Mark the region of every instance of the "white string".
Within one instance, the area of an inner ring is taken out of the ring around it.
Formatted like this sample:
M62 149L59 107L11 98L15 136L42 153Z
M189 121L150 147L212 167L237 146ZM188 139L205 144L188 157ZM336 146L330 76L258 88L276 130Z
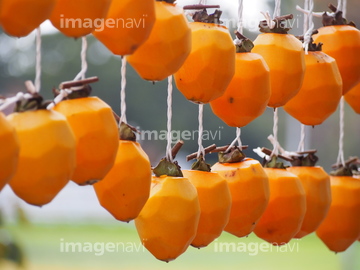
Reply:
M126 112L126 67L127 61L126 56L124 56L122 57L121 76L121 115L119 125L123 122L126 124L127 123Z
M272 29L276 26L276 24L272 19L270 15L269 11L264 12L262 11L259 12L264 16L266 21L269 28Z
M85 79L88 66L86 57L88 46L87 39L85 35L83 38L82 36L82 41L81 58L81 70L74 79L74 81L80 80L81 79Z
M305 54L307 55L308 53L309 45L311 41L312 35L314 28L313 17L314 1L312 0L307 0L309 1L308 6L309 4L309 13L305 19L306 20L308 21L308 28L305 34L304 35L304 41L303 45L305 49Z
M298 156L300 155L295 152L291 151L288 151L286 150L282 147L281 147L280 143L276 140L275 139L273 135L269 135L268 138L268 139L272 144L273 145L277 144L278 150L280 153L282 155L286 157L291 158L293 156Z
M310 15L304 13L304 17L303 30L303 35L305 36L309 26L308 16ZM309 9L309 0L305 0L304 5L304 9L307 10Z
M34 85L35 83L35 89L36 93L39 93L41 88L41 69L42 71L41 62L41 40L41 30L39 26L36 30L36 71L35 80Z
M199 112L198 116L199 126L198 131L199 129L198 140L198 147L197 158L200 158L201 154L205 160L205 152L202 144L203 130L203 110L204 106L203 104L199 104Z
M238 27L237 31L241 34L243 34L243 0L239 0L238 13Z
M271 154L271 156L277 156L279 152L278 132L278 108L274 108L273 127L273 135L274 139L273 150Z
M227 152L237 143L240 150L242 150L241 134L241 130L238 126L236 129L236 137L233 141L229 146L225 152Z
M275 7L274 11L273 18L280 16L281 12L281 0L275 0Z
M167 92L168 90L167 105L167 142L166 155L167 159L171 162L173 162L172 151L171 147L172 141L172 134L171 130L172 130L171 124L172 116L172 103L173 81L172 75L168 77L168 87Z
M347 8L347 0L343 0L342 13L343 11L343 18L346 18Z
M338 0L337 11L342 10L343 6L343 1L342 0Z
M337 159L337 163L340 164L342 164L344 168L345 167L344 150L343 141L344 143L344 124L345 126L344 119L345 112L344 105L344 96L342 96L340 103L340 127L339 146L339 151Z
M297 5L296 8L299 11L305 14L310 14L310 11L302 8L301 7ZM314 12L311 14L315 17L322 18L324 13L325 12ZM334 13L326 13L330 16L334 16Z
M24 93L20 92L13 97L7 98L4 100L2 102L0 106L0 111L2 111L4 110L13 104L21 100L25 99L29 99L33 97L32 94L28 93Z
M301 130L300 141L298 146L298 150L296 151L301 152L303 152L305 149L305 138L306 134L305 129L305 125L303 124L301 124Z
M55 98L52 103L51 103L47 106L47 110L51 110L54 106L60 102L66 97L70 94L72 93L72 91L68 89L64 89L60 90L60 92Z
M200 0L199 3L201 5L206 5L206 0Z

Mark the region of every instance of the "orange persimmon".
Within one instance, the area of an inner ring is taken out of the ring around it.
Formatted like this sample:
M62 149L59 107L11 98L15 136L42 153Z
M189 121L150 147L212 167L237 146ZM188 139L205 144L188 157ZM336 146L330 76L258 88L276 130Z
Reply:
M111 2L111 0L92 0L90 5L89 0L57 0L54 8L50 16L50 20L54 27L58 29L62 33L67 36L77 38L90 34L96 27L100 23L104 24L107 22L103 20L107 13Z
M320 51L310 51L305 56L306 70L303 84L298 94L284 105L284 110L303 124L313 126L318 125L327 119L330 115L336 111L342 95L342 78L336 63L335 59Z
M236 53L235 64L235 74L224 94L220 97L210 102L212 111L229 126L238 127L242 127L248 124L263 113L267 106L271 94L270 83L270 75L268 66L262 57L258 54L247 52Z
M357 85L347 93L345 95L345 99L346 101L356 113L360 114L360 83Z
M16 170L18 162L20 148L19 150L19 142L18 137L13 126L8 122L6 118L2 112L0 112L0 142L1 146L0 157L0 168L1 166L0 175L0 192L3 187L7 184L14 174Z
M323 43L323 52L327 54L335 59L342 77L343 84L343 88L342 92L344 95L359 83L360 83L360 31L353 26L345 25L329 25L318 29L319 33L314 36L314 42Z
M151 174L152 174L150 162L148 157L138 142L124 138L124 140L120 134L120 140L115 163L112 168L102 181L101 181L93 185L100 204L114 216L118 220L128 222L137 217L149 197L151 181Z
M231 209L231 196L228 183L216 173L204 171L192 170L183 170L184 177L188 178L195 187L196 188L199 200L201 213L196 235L191 244L193 246L198 248L205 247L220 236L225 227L228 223Z
M27 0L1 0L0 3L1 6L0 11L0 17L1 25L5 33L12 36L19 37L23 37L28 35L35 29L40 26L40 24L49 18L57 0L35 0L31 1Z
M217 173L228 182L232 199L232 206L229 221L225 228L226 231L238 237L243 237L249 235L254 229L256 225L266 208L270 197L269 190L269 185L268 178L261 165L258 161L250 158L246 158L242 161L233 163L217 163L212 166L212 171Z
M70 179L80 185L92 184L104 178L110 170L115 162L119 141L119 136L118 127L112 111L111 107L97 97L82 97L84 98L67 99L55 105L54 110L64 115L67 119L75 135L77 144L76 159L77 160L75 172Z
M142 45L149 37L155 21L155 0L143 0L139 3L129 0L112 0L109 10L105 19L105 24L98 28L92 34L114 54L122 56L134 53L138 47Z
M135 220L135 225L142 243L157 259L168 262L175 259L183 253L184 253L196 235L200 214L200 207L196 189L187 178L181 177L171 177L165 175L161 177L153 177L151 190L149 198L139 215Z
M15 175L10 180L9 184L16 195L28 203L33 205L42 206L52 201L53 199L69 181L75 167L76 161L76 143L74 135L65 117L58 112L43 109L39 110L20 112L11 114L7 117L8 121L13 125L17 133L20 144L20 149L19 160Z
M355 242L359 238L360 232L360 179L349 176L330 176L332 197L332 202L328 214L316 231L317 235L331 251L338 252L343 252Z
M227 28L217 24L197 22L191 22L190 27L192 31L192 46L190 54L180 69L174 74L176 85L180 92L189 100L196 103L207 103L223 95L235 73L235 47Z
M264 213L260 219L253 232L260 238L274 245L282 245L288 243L299 231L303 222L306 211L306 197L304 189L299 178L295 175L283 169L277 168L264 168L269 178L270 190L270 201Z
M134 53L127 58L129 63L143 79L151 81L160 81L175 73L183 64L191 50L191 32L189 25L182 9L172 4L161 1L155 1L155 8L156 20L149 38Z
M315 231L319 226L326 216L330 207L331 201L330 176L322 169L324 168L317 166L295 166L289 167L286 170L298 176L304 188L306 196L306 211L305 216L303 222L299 231L295 236L295 238L301 238Z

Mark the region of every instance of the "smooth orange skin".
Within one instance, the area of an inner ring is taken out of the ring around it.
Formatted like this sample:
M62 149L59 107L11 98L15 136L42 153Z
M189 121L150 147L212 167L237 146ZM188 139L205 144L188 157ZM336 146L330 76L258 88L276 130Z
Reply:
M236 53L235 74L225 92L222 96L210 102L211 107L213 112L228 125L234 127L241 127L245 126L258 117L265 111L271 94L269 69L265 61L260 55L253 53Z
M342 95L342 78L336 63L335 59L322 52L318 51L314 52L310 51L305 57L306 69L303 84L298 94L284 105L284 110L303 124L312 126L319 125L325 121L328 117L336 111Z
M92 0L90 4L88 0L57 0L53 12L51 13L50 20L54 27L58 29L62 33L67 36L77 38L90 34L94 30L97 23L107 15L108 10L112 0ZM76 23L75 26L77 27L72 27L72 22L69 23L69 26L65 24L68 19L81 19L81 24ZM87 27L92 26L94 27Z
M182 9L172 4L155 1L156 19L152 32L149 37L143 45L142 45L131 55L127 59L130 65L134 68L141 78L151 81L160 81L165 79L176 72L181 67L191 51L191 32L189 25Z
M269 177L270 191L270 201L264 213L260 219L253 232L260 238L274 245L282 245L287 243L299 232L305 216L306 210L306 197L304 189L299 178L295 175L283 169L265 168L265 171Z
M119 138L118 127L111 108L103 101L96 97L86 97L77 99L61 101L53 109L63 114L67 119L75 135L77 146L77 159L76 168L71 180L80 185L92 184L104 178L114 164L119 143Z
M135 225L142 243L157 259L168 262L175 259L183 253L184 253L194 238L196 234L200 216L200 207L196 189L187 178L179 177L170 177L164 176L162 177L153 177L152 186L149 198L139 215L135 220Z
M50 203L55 197L65 186L68 182L75 168L76 160L76 143L74 135L65 117L59 113L53 111L43 110L39 110L10 114L6 119L13 125L19 138L20 146L19 162L15 174L9 183L10 186L16 195L28 203L33 205L40 206Z
M1 148L0 155L0 192L3 188L9 181L15 173L17 167L19 155L20 148L18 137L13 126L9 123L3 113L0 112L0 150Z
M360 83L357 85L347 93L345 95L345 99L346 101L356 113L360 114Z
M110 171L103 180L93 185L99 201L101 205L111 213L117 220L127 222L136 218L145 204L150 194L151 178L152 173L151 169L151 165L148 157L141 147L139 143L125 140L120 140L115 163Z
M207 103L223 95L235 73L235 47L227 28L219 25L205 23L193 22L189 24L192 32L192 46L190 54L181 68L174 74L176 85L180 92L189 100L196 103Z
M343 85L343 93L344 95L359 83L360 83L360 31L354 27L345 25L339 25L335 26L329 26L318 28L319 33L313 36L315 43L323 42L322 51L335 59L342 77Z
M112 27L113 24L105 25L104 29L99 28L94 31L93 35L110 50L113 54L122 56L134 53L149 37L155 21L155 0L142 0L140 4L134 3L134 0L112 0L108 13L105 20L109 22L114 21L116 26L118 22L118 27Z
M201 213L196 235L191 245L198 248L205 247L221 235L221 234L229 220L232 201L229 187L227 181L222 178L216 173L191 170L183 170L183 175L196 187L200 205Z
M217 173L228 182L232 199L232 205L229 222L225 228L226 231L238 237L243 237L249 235L254 229L261 216L262 216L268 204L270 195L268 178L261 165L258 161L248 158L243 161L238 163L217 163L212 166L212 171Z
M43 22L50 17L52 11L55 6L57 0L0 0L1 9L0 10L0 17L1 25L3 29L8 35L18 37L23 37L28 35L35 29Z
M306 212L301 228L294 238L301 238L315 231L319 226L326 216L329 210L331 202L331 197L330 178L328 174L324 171L322 167L312 167L297 166L293 167L288 167L286 170L298 176L304 188L306 196Z
M331 251L338 252L343 252L348 248L359 238L360 232L360 179L354 177L344 176L330 176L331 183L332 201L328 214L324 220L316 231L317 235Z
M268 106L276 108L284 105L299 92L303 81L305 70L305 63L304 52L302 46L302 44L295 36L287 34L282 34L265 33L258 35L254 42L255 46L251 52L260 54L264 58L270 69L271 87L271 95Z

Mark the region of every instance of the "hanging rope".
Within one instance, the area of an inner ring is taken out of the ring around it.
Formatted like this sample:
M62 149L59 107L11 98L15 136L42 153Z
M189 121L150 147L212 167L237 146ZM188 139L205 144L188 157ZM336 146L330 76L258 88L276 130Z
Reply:
M308 30L307 28L305 33L305 27L304 30L304 43L303 45L305 49L305 53L307 56L308 52L308 48L311 41L313 30L314 32L313 14L314 5L314 1L312 0L307 0L308 2L309 14L305 16L304 14L304 20L308 21L307 22Z
M122 57L121 76L121 115L119 123L119 126L123 121L126 125L127 122L126 113L126 72L126 67L127 61L126 56L124 56Z
M305 129L305 125L303 124L301 124L301 131L300 140L299 144L298 149L297 151L299 152L303 152L305 149L305 138L306 134Z
M347 8L347 0L343 0L342 13L343 11L343 17L346 18Z
M239 0L238 13L238 27L237 31L241 34L243 34L243 0Z
M241 134L241 130L238 126L236 129L236 137L233 141L229 146L225 152L231 151L229 150L234 147L236 143L237 143L240 150L242 150Z
M273 146L273 150L271 154L271 156L277 156L279 153L279 148L278 150L279 145L278 138L278 108L276 108L274 109L273 126L273 135L274 141Z
M342 0L338 0L337 10L342 10L343 8L343 1Z
M203 110L204 106L203 104L199 104L199 112L198 116L199 126L198 131L199 129L198 142L198 147L197 158L200 158L201 154L205 160L205 152L202 144L203 130Z
M88 69L87 58L86 60L88 46L87 39L85 35L83 38L82 36L82 41L81 58L81 70L74 79L76 82L76 80L85 79L87 70Z
M8 98L4 100L2 100L2 103L0 105L0 111L2 111L6 109L13 104L21 100L25 99L29 99L33 97L32 95L33 94L20 92L16 94L16 96Z
M206 0L200 0L199 3L201 5L206 5Z
M39 26L36 30L36 71L35 80L34 85L35 83L35 89L36 93L39 93L41 88L41 69L42 71L41 64L41 30Z
M168 90L167 105L167 142L166 155L167 159L171 162L173 162L172 151L171 145L172 143L172 129L171 125L172 115L172 100L173 84L173 80L172 76L169 76L168 79L168 87L167 92Z
M344 144L343 146L344 138L344 125L345 127L344 120L345 111L344 106L344 96L342 96L340 103L340 123L339 127L340 127L339 146L339 151L337 159L337 163L340 164L342 164L345 168L344 150Z
M273 18L280 16L281 12L281 0L275 0L275 7L274 11Z

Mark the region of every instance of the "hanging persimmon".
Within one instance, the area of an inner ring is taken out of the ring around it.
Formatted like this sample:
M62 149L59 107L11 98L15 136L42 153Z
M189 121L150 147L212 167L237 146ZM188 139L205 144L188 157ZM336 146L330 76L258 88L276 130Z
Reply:
M152 180L152 185L149 198L139 215L135 220L136 228L142 243L157 259L168 262L175 259L183 253L184 253L194 239L196 234L200 216L200 209L198 197L196 189L187 178L183 177L180 167L175 163L170 162L167 158L163 158L154 170L155 175Z
M323 42L323 52L327 54L335 59L342 77L343 85L343 90L342 92L344 95L359 83L360 83L360 32L352 22L348 25L346 20L342 16L342 12L335 9L337 8L331 5L329 7L335 12L335 16L330 16L325 12L323 16L323 25L325 26L318 29L318 34L314 35L314 40L316 43Z
M238 33L241 43L236 46L237 52L235 62L235 74L225 92L222 96L210 102L212 111L229 126L238 127L242 127L248 124L263 113L267 106L271 94L270 83L270 75L268 66L260 54L252 53L253 43L248 39Z
M226 27L219 25L219 18L222 11L216 11L215 14L209 15L204 11L200 12L196 12L193 18L196 21L189 24L192 32L192 45L190 54L183 65L174 75L177 87L182 94L189 100L196 103L207 103L223 95L235 73L235 48L231 37Z
M105 24L97 28L92 34L114 54L122 56L134 53L149 37L155 21L155 0L143 0L139 3L129 0L112 0L109 10L105 19Z
M119 141L119 134L117 124L110 106L100 99L96 97L89 97L90 91L90 87L85 85L84 90L76 91L69 95L67 100L62 101L56 105L53 109L66 117L75 135L77 145L76 154L76 168L72 176L71 180L80 185L94 184L104 178L110 170L115 162Z
M7 184L14 174L16 170L18 162L19 154L19 142L18 137L14 128L9 122L6 118L2 112L0 112L0 142L1 146L0 157L0 164L1 168L0 173L0 192L3 187Z
M306 198L305 191L299 178L294 174L286 170L282 163L276 161L276 157L273 157L271 161L267 163L264 169L269 178L270 192L270 198L269 203L264 213L255 227L254 232L258 237L274 245L282 245L287 243L299 232L305 216L306 210Z
M90 5L89 0L57 0L54 8L50 16L50 20L54 27L58 29L60 32L69 37L78 38L89 34L95 30L96 26L99 24L105 25L104 17L107 15L108 10L112 0L92 0Z
M360 82L359 84L355 86L355 87L345 94L345 99L346 101L356 113L360 114Z
M195 237L191 243L192 246L199 248L208 246L213 241L220 236L225 227L228 223L231 209L231 195L227 181L220 177L217 173L211 172L210 165L206 164L205 160L201 156L192 166L192 170L183 170L183 175L190 180L190 181L196 188L200 205L200 218Z
M28 35L35 29L40 26L40 24L49 18L57 0L36 0L32 1L24 0L1 0L0 17L1 25L5 33L12 36L19 37L23 37Z
M330 209L326 217L316 231L317 235L330 250L336 252L343 252L348 248L359 238L360 232L360 219L359 215L360 211L360 179L353 177L351 170L347 167L344 167L332 173L330 177L332 198Z
M326 216L330 207L331 201L330 176L319 166L315 166L316 162L318 159L314 153L310 153L306 156L293 157L295 159L291 162L293 166L287 168L288 171L298 176L304 188L306 196L306 213L300 230L295 236L295 238L301 238L315 231L319 226Z
M131 55L127 57L129 63L143 79L151 81L160 81L175 73L183 64L191 50L191 32L189 25L182 9L171 3L175 1L164 0L164 1L155 1L155 8L156 20L152 31L148 39Z
M74 135L65 117L59 113L54 111L46 110L46 104L42 103L42 98L35 94L33 98L25 101L18 102L16 112L7 116L8 121L13 125L19 138L20 150L18 166L14 175L8 183L16 195L28 203L33 205L40 206L44 205L52 201L57 194L62 190L69 181L75 167L76 161L76 143Z
M268 204L270 195L268 178L261 165L258 161L250 158L245 158L245 155L238 148L234 148L229 153L219 152L219 162L215 164L211 168L213 172L217 172L221 177L227 181L230 189L232 200L232 206L229 221L225 228L226 231L238 237L243 237L249 235L254 229L260 218L263 214Z
M303 124L312 126L319 125L325 121L330 115L336 111L342 95L342 78L336 63L335 59L320 51L322 43L317 45L310 42L309 47L309 52L305 57L306 69L303 84L298 94L284 105L284 110Z
M271 95L268 106L276 108L284 105L299 92L303 81L305 69L305 63L304 52L302 48L302 44L295 36L288 34L289 28L285 28L285 21L294 17L291 15L287 15L285 16L274 18L275 27L271 29L264 20L260 24L260 30L262 34L258 35L254 42L254 48L251 52L259 54L264 58L270 69L271 91Z
M137 217L149 197L152 171L149 159L147 155L136 140L135 134L127 124L122 123L120 127L120 140L115 163L104 179L93 186L100 204L114 216L118 220L128 222Z

